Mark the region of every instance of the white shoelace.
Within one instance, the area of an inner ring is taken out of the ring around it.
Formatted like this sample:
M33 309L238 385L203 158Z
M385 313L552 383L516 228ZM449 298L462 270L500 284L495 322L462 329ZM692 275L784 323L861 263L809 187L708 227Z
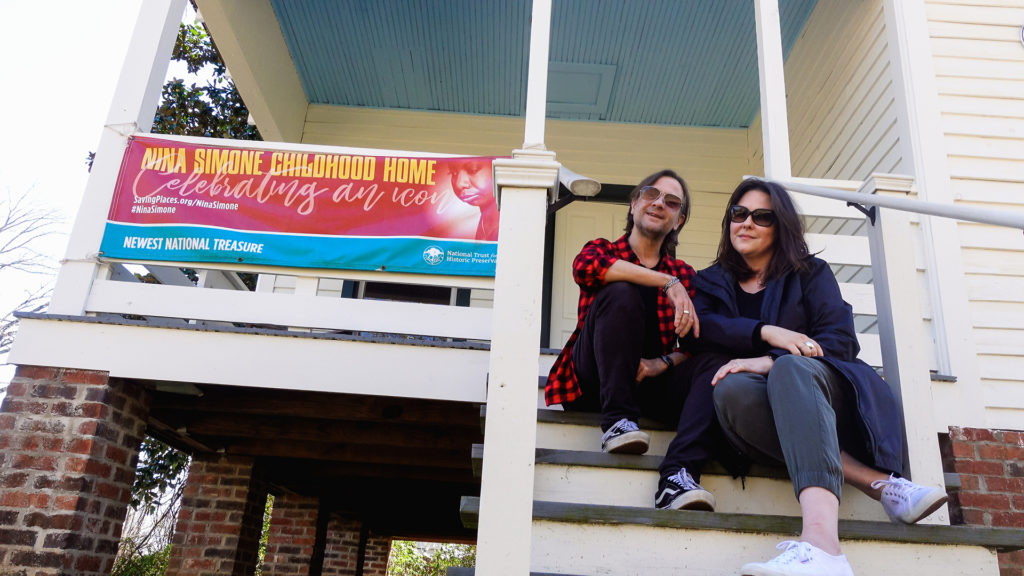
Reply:
M624 432L639 431L639 426L632 421L625 419L621 419L615 426Z
M686 490L693 490L698 489L703 490L703 487L696 483L688 473L684 467L676 473L675 478L676 482Z
M607 431L602 434L602 442L606 442L612 437L616 435L640 430L639 426L634 422L624 418L618 421L610 427Z
M885 487L890 488L897 496L910 500L915 493L928 489L923 486L915 484L903 478L897 478L890 474L889 479L881 480L877 480L871 483L872 489L877 489Z
M801 564L811 560L811 545L805 542L788 540L780 543L775 547L784 552L770 561L766 564L773 565L785 565L797 563Z

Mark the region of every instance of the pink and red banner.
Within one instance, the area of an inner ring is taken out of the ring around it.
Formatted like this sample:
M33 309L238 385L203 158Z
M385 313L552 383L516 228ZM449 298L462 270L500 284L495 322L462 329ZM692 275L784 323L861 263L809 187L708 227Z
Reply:
M451 158L359 155L324 152L225 147L216 139L205 145L141 135L131 140L124 157L101 248L106 257L193 262L236 262L294 267L331 268L466 275L494 275L498 214L494 200L490 157Z

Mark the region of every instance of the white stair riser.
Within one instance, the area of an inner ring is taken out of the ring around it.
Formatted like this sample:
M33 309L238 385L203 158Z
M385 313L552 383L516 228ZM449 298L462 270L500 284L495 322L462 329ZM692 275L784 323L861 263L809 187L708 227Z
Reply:
M778 554L775 546L781 539L778 535L722 532L709 530L673 529L634 525L608 525L561 523L540 520L533 523L531 570L539 572L560 572L592 575L697 576L735 576L745 562L764 561ZM894 543L871 541L845 541L842 546L856 574L863 576L894 574L939 576L998 576L999 572L996 554L981 547Z
M537 463L535 471L534 500L652 508L659 477L657 471L605 468ZM799 516L800 510L789 480L762 478L747 478L745 490L739 480L727 476L705 475L701 484L715 495L718 512ZM853 487L845 485L840 510L840 518L888 522L881 505Z
M538 422L537 429L537 447L566 450L588 451L601 452L601 429L596 426L589 426ZM662 456L666 453L668 445L674 437L674 432L651 430L645 430L651 437L651 444L647 454L651 455Z

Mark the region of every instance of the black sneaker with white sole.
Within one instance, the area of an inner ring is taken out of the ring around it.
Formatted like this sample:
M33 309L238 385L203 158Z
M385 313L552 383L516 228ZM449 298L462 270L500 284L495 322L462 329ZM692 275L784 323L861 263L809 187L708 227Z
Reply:
M655 498L655 507L659 509L682 510L680 509L714 511L716 503L713 494L706 490L693 480L684 467L674 474L661 478Z
M602 450L607 453L630 454L643 454L648 450L650 439L648 434L641 431L636 423L626 418L622 418L609 428L602 436Z

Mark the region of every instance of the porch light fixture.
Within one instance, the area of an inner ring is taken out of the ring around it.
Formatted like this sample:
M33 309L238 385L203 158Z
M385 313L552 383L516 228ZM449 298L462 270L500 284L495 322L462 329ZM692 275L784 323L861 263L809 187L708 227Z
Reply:
M601 184L597 181L579 174L562 166L559 169L559 182L569 190L574 196L581 197L592 197L597 195L601 189Z

